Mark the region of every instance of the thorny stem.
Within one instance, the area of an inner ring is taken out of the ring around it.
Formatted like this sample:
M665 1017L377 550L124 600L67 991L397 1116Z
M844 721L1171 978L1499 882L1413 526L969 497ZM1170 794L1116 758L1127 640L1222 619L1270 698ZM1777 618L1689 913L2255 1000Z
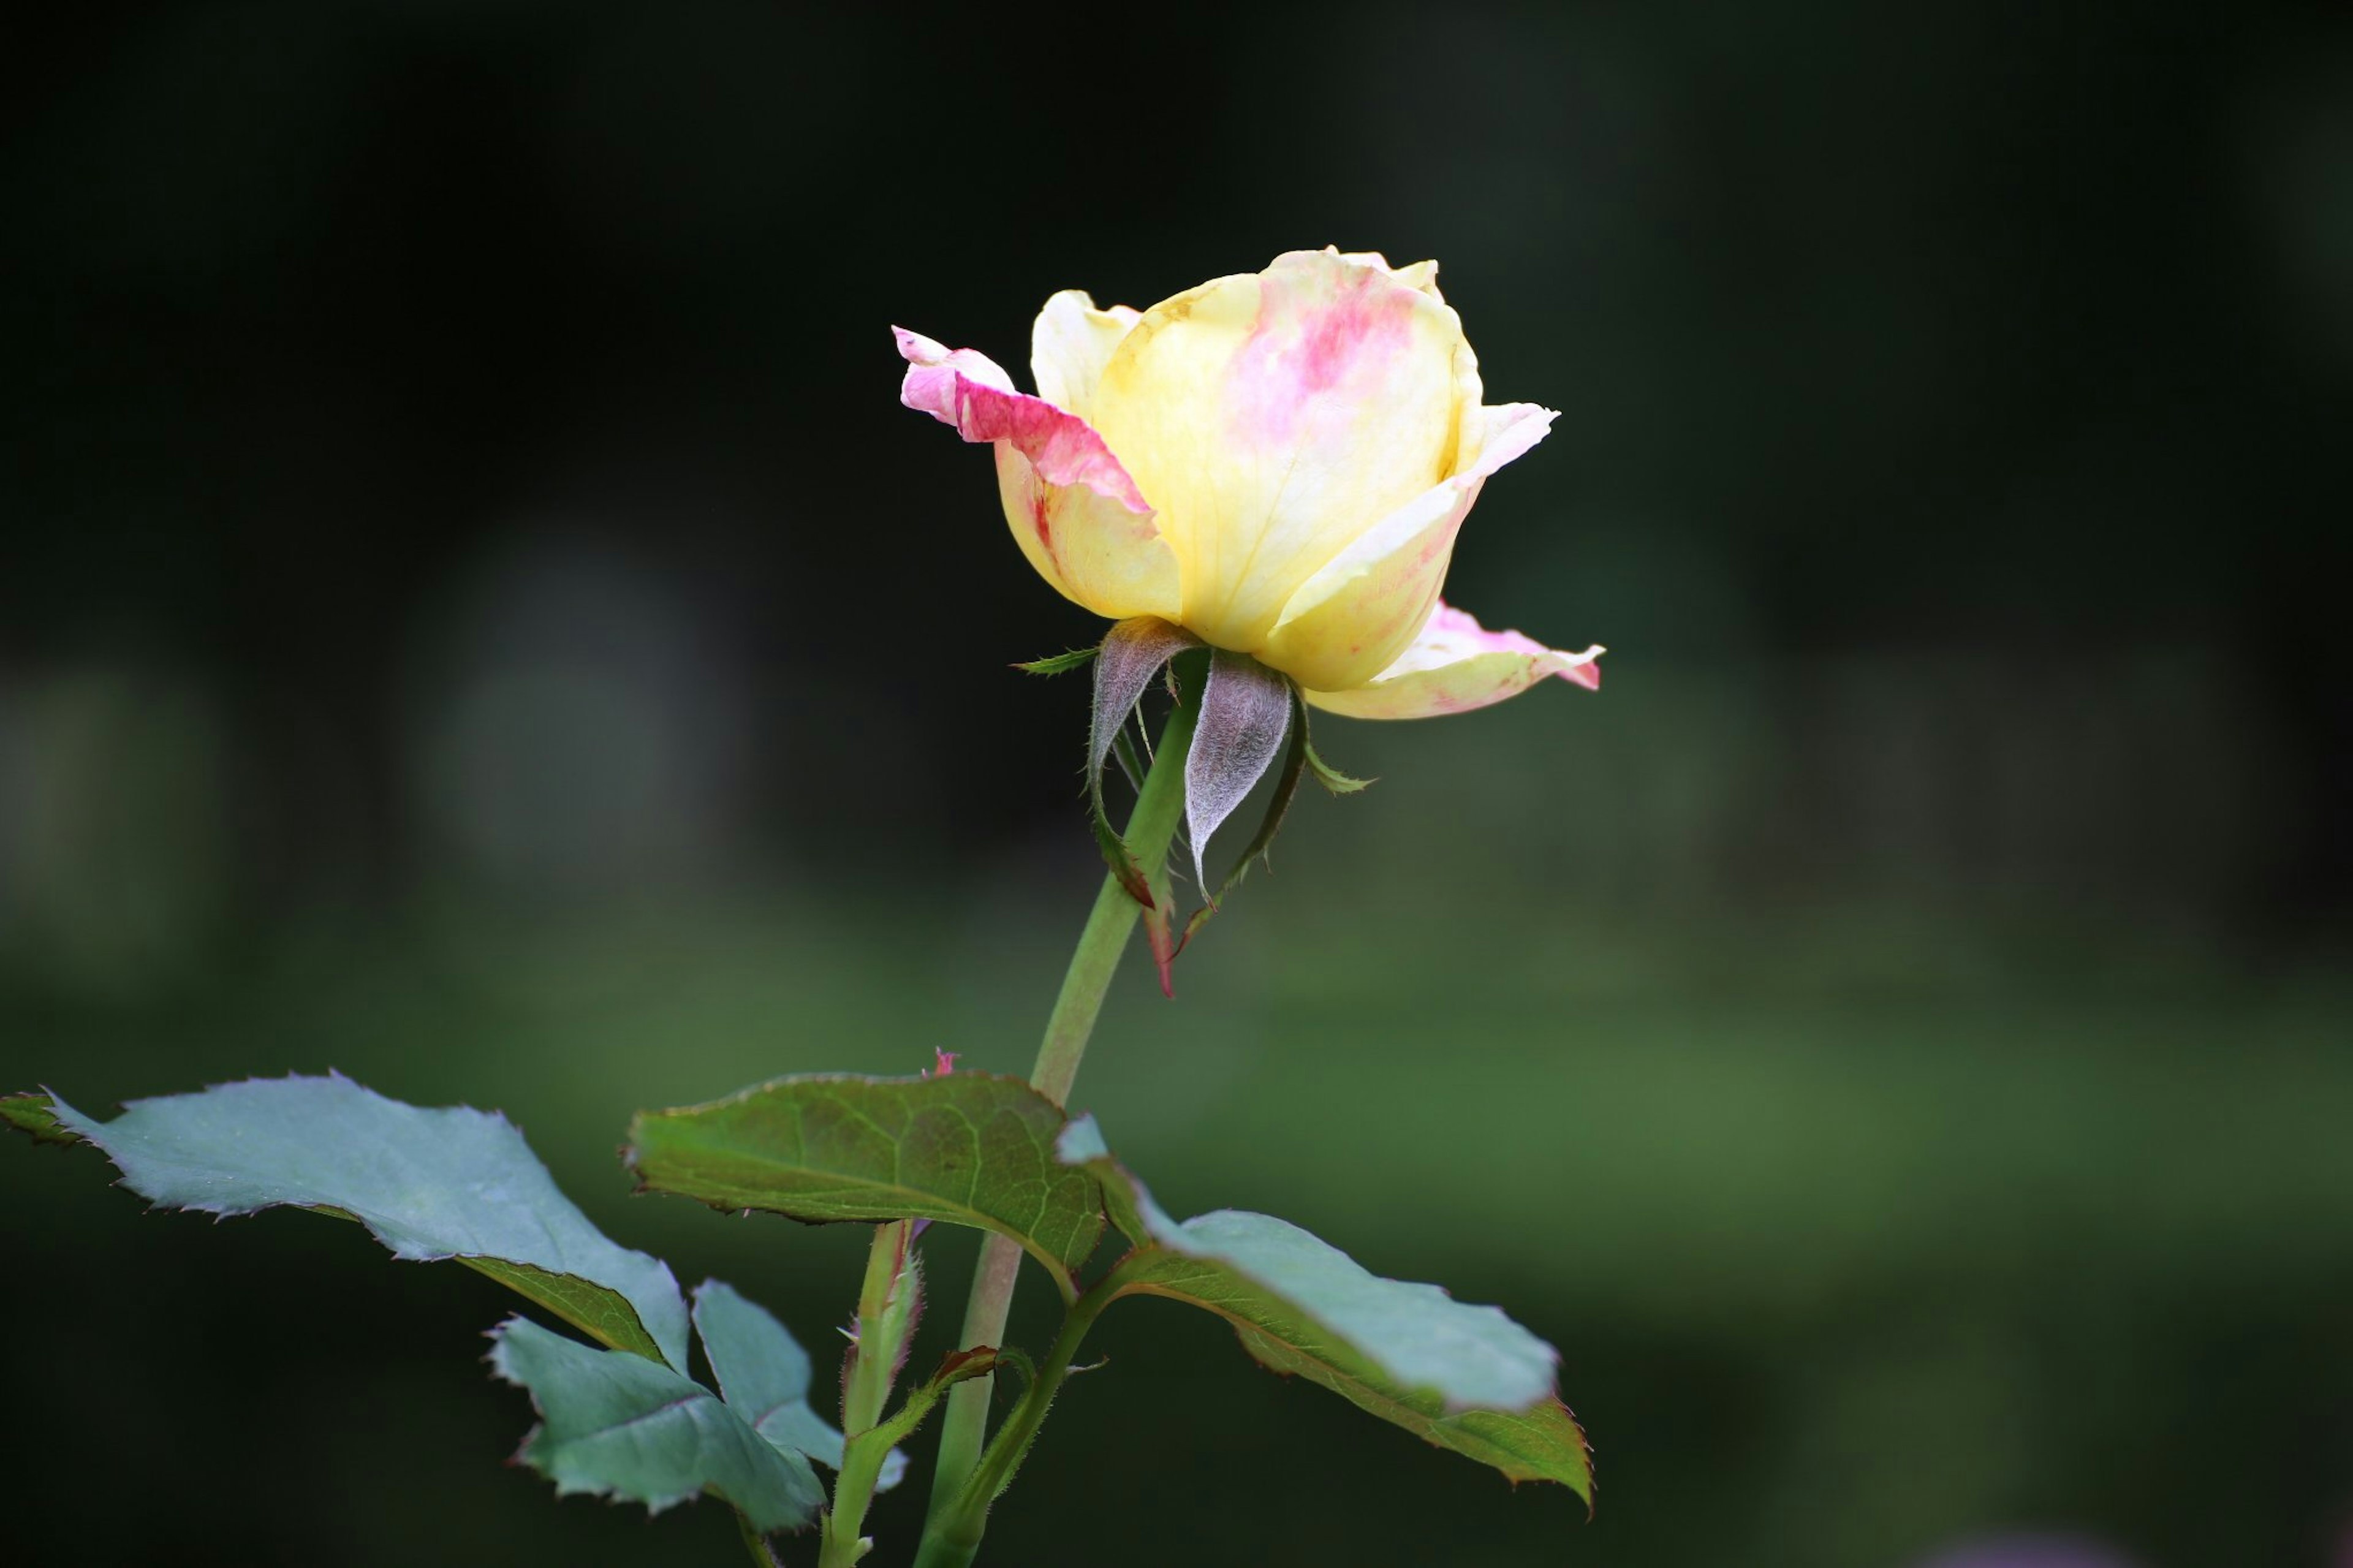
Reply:
M918 1427L946 1388L994 1363L995 1355L984 1352L982 1357L969 1359L961 1366L944 1367L942 1373L913 1390L897 1413L848 1439L841 1465L835 1508L826 1520L818 1568L850 1568L870 1552L872 1542L861 1535L863 1520L882 1467L892 1448Z
M913 1222L903 1220L876 1226L858 1305L856 1332L843 1384L842 1419L845 1437L853 1437L879 1423L893 1377L903 1356L902 1336L889 1332L887 1314L894 1292L910 1264L913 1242Z
M1108 1305L1119 1299L1124 1281L1113 1275L1072 1304L1050 1349L1012 1415L1008 1415L958 1499L944 1534L952 1541L967 1534L977 1548L989 1507L1011 1484L1053 1403L1085 1337ZM957 1527L969 1518L969 1529Z
M1116 1271L1073 1303L1054 1344L1030 1381L1023 1397L989 1444L978 1466L948 1510L934 1521L923 1544L915 1568L965 1568L977 1552L991 1504L1010 1483L1035 1438L1084 1338L1102 1310L1124 1292L1124 1281Z
M860 1296L853 1341L844 1369L841 1420L848 1449L824 1523L819 1568L846 1568L864 1554L860 1531L889 1447L859 1442L879 1425L914 1317L903 1292L921 1289L913 1253L914 1224L904 1220L876 1226Z
M1030 1082L1057 1104L1066 1103L1103 999L1142 910L1114 876L1107 875L1076 946L1045 1031ZM1124 837L1147 874L1164 863L1184 809L1183 770L1198 712L1198 691L1182 691L1164 730L1129 821ZM934 1473L924 1560L930 1562L930 1536L950 1517L981 1458L992 1380L979 1377L950 1392ZM965 1347L1001 1343L1020 1260L1019 1244L991 1233L983 1241L959 1343Z

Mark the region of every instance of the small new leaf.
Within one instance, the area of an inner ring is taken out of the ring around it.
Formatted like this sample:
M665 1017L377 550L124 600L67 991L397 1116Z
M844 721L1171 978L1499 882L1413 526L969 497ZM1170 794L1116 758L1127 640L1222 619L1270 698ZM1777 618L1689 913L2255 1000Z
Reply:
M494 1330L491 1363L498 1376L528 1391L543 1422L528 1436L517 1458L555 1482L559 1495L584 1492L638 1501L655 1512L708 1491L733 1504L761 1533L805 1528L823 1503L823 1491L805 1458L762 1436L741 1414L709 1391L670 1369L641 1357L592 1348L515 1317Z
M54 1101L47 1093L23 1092L0 1097L0 1119L40 1142L71 1145L83 1142L80 1136L58 1120Z
M607 1344L682 1369L686 1359L688 1312L667 1265L607 1239L554 1184L517 1129L503 1117L462 1107L423 1109L385 1099L339 1075L227 1083L196 1093L133 1101L112 1121L100 1123L52 1097L50 1114L57 1127L100 1148L122 1173L122 1184L160 1205L228 1216L280 1206L301 1207L358 1221L398 1258L414 1261L457 1260L502 1283Z
M1067 1119L1060 1107L1019 1079L961 1070L945 1077L889 1079L828 1076L786 1078L702 1106L638 1114L632 1124L627 1159L646 1188L700 1200L727 1212L754 1208L814 1223L930 1218L989 1229L1017 1240L1050 1272L1068 1300L1075 1294L1073 1271L1092 1251L1103 1231L1101 1197L1093 1176L1058 1163L1052 1147Z
M1013 668L1027 673L1042 676L1059 675L1085 666L1097 657L1099 649L1093 647L1075 649L1029 661L1014 664Z
M807 1398L812 1381L811 1360L779 1321L726 1284L708 1279L692 1293L693 1322L724 1402L771 1443L839 1471L846 1445L842 1433L818 1415ZM880 1489L897 1485L907 1467L904 1456L893 1451L883 1463Z

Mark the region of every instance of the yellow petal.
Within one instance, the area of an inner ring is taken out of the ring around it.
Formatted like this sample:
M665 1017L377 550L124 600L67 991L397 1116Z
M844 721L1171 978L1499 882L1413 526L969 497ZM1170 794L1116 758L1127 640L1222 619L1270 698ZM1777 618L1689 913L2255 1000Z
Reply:
M1034 325L1031 366L1039 397L1085 419L1104 366L1118 345L1142 316L1140 312L1125 305L1099 310L1086 292L1073 289L1059 292L1049 300Z
M1091 420L1156 508L1161 531L1178 554L1183 584L1182 623L1208 642L1256 653L1301 585L1365 533L1456 470L1466 387L1475 408L1476 367L1452 310L1386 268L1326 251L1286 254L1261 274L1218 279L1154 307L1116 346L1092 399Z
M1063 486L1048 483L1013 442L1000 441L995 446L1001 500L1016 542L1034 568L1065 596L1098 615L1115 620L1144 615L1176 620L1179 603L1177 561L1149 513L1138 515L1117 500L1082 484Z
M901 401L955 427L966 441L994 446L1005 512L1018 543L1035 569L1065 596L1114 620L1145 613L1173 619L1178 604L1176 559L1155 525L1152 510L1098 433L1079 416L1044 399L1018 393L1002 368L973 350L950 350L930 339L900 328L895 336L907 366Z
M1320 709L1351 717L1382 720L1415 719L1465 711L1502 701L1555 676L1592 690L1601 683L1597 659L1605 650L1598 644L1576 655L1548 648L1515 631L1487 631L1470 615L1440 604L1419 637L1379 678L1364 686L1343 691L1304 690L1305 700Z
M1382 268L1401 283L1423 292L1434 299L1441 299L1436 281L1439 267L1435 260L1424 260L1398 268L1391 267L1380 252L1337 253L1341 260Z
M1478 456L1463 469L1399 509L1307 580L1292 600L1258 657L1313 690L1339 691L1362 685L1382 673L1406 650L1430 618L1449 566L1453 541L1488 475L1542 440L1556 415L1531 404L1475 410L1476 417L1465 421L1465 443L1477 440Z

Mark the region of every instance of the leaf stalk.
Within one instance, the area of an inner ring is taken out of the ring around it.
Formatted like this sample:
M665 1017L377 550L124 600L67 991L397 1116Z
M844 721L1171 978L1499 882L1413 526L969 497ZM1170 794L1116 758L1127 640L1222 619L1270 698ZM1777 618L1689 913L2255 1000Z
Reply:
M1071 1305L1054 1344L1039 1364L1015 1409L988 1444L984 1455L946 1510L936 1513L919 1551L915 1568L966 1568L978 1551L991 1504L1009 1486L1029 1449L1088 1332L1102 1311L1125 1290L1125 1278L1116 1269Z

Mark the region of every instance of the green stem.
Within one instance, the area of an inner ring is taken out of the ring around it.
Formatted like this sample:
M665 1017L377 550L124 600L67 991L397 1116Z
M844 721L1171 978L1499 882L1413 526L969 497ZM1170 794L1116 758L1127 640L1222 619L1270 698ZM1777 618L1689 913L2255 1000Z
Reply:
M990 1506L1010 1483L1036 1437L1084 1338L1103 1309L1123 1293L1124 1283L1116 1271L1082 1297L1070 1308L1058 1338L1015 1409L989 1444L977 1467L952 1502L935 1514L921 1545L914 1568L966 1568L978 1551Z
M853 1437L879 1423L902 1348L888 1326L892 1294L907 1267L912 1241L911 1222L901 1221L876 1226L857 1310L857 1341L849 1353L849 1367L843 1382L842 1420L845 1437Z
M1056 1103L1066 1103L1109 985L1142 910L1115 878L1107 874L1075 949L1046 1028L1030 1081ZM1148 874L1164 864L1184 805L1183 770L1198 712L1198 693L1183 692L1167 721L1126 829L1128 846ZM981 1458L992 1380L977 1378L949 1394L934 1479L930 1518L934 1525L949 1514ZM992 1233L982 1244L959 1343L965 1347L1001 1344L1018 1272L1019 1244Z
M838 1479L836 1505L824 1521L818 1568L852 1568L871 1546L862 1535L863 1521L889 1449L887 1445L852 1443L845 1451L843 1468Z
M892 1448L915 1431L947 1386L980 1373L950 1368L913 1391L898 1413L853 1436L846 1443L834 1509L826 1518L818 1568L850 1568L866 1555L872 1543L861 1535L864 1518L882 1467Z
M823 1527L820 1568L849 1568L866 1550L859 1533L890 1446L860 1442L880 1424L913 1319L911 1292L921 1289L913 1249L913 1223L901 1221L876 1226L857 1309L857 1338L849 1352L843 1381L842 1422L848 1447Z

